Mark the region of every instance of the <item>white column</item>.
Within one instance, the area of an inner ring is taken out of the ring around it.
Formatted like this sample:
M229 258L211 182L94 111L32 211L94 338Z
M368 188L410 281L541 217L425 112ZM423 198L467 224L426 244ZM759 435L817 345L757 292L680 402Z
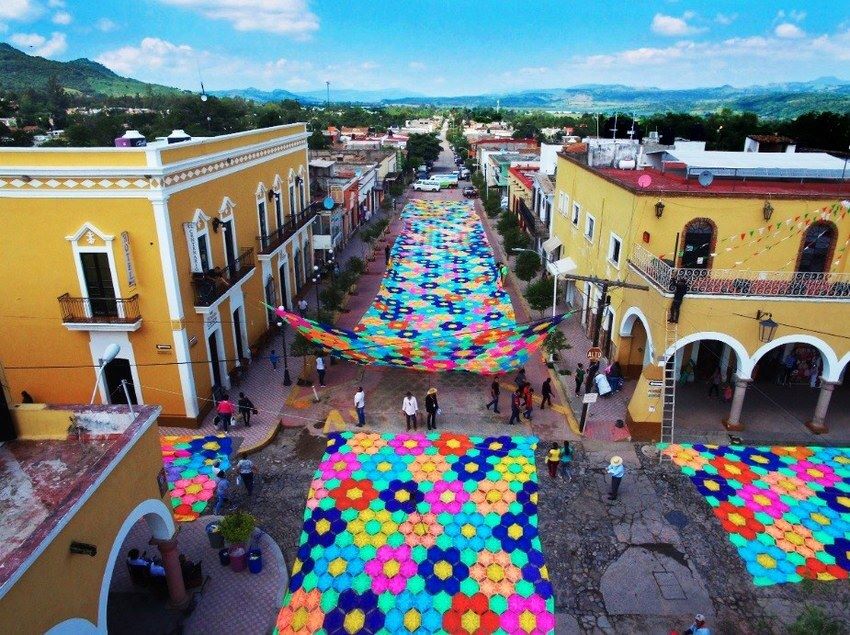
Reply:
M723 422L727 429L735 431L743 430L744 426L740 422L740 417L747 387L752 380L747 379L735 378L735 387L729 417Z
M723 379L725 380L727 376L729 361L730 360L731 348L730 346L724 343L723 346L720 361L720 368Z
M825 419L833 392L838 383L821 379L821 386L812 421L806 423L806 426L812 431L818 434L825 433L828 429L825 424Z
M701 340L696 340L698 341L693 342L691 346L691 351L690 360L696 365L700 348Z

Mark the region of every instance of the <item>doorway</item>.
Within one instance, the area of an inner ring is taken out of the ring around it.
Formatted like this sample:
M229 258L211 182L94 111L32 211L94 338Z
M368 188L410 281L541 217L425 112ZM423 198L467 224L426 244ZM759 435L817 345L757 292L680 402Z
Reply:
M208 337L208 345L211 365L212 369L213 383L214 388L223 388L217 337L217 331L213 331Z
M281 300L280 304L289 312L289 308L287 298L287 279L288 269L285 262L281 262L279 269L280 284L281 296Z
M109 259L107 253L89 252L84 252L79 254L86 287L86 292L89 302L92 317L116 317L118 313L114 287L109 264Z
M234 244L233 227L233 221L231 220L222 223L223 235L227 266L231 280L235 279L236 275L236 256Z
M268 307L276 307L277 303L275 295L275 288L273 275L269 275L265 285L265 291L266 303ZM267 316L268 324L271 325L275 323L276 315L273 308L267 308Z
M237 363L241 365L244 358L245 360L244 350L244 346L242 334L241 307L233 310L233 325L235 337L237 356Z
M681 268L706 269L710 268L711 251L714 233L714 226L707 220L697 219L686 226L680 266Z
M127 395L129 395L130 403L134 405L138 404L133 381L129 359L119 358L115 358L105 366L103 372L105 379L108 396L107 403L114 404L127 404ZM126 395L121 381L126 381L127 393Z

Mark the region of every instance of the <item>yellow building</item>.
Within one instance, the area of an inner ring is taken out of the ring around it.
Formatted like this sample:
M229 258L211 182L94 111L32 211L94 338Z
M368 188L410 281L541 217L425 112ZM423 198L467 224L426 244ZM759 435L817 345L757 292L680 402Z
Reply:
M0 214L11 229L0 253L4 292L0 297L0 357L14 398L24 389L41 402L88 402L99 359L110 344L119 344L121 353L105 370L98 392L103 403L126 402L124 386L132 402L163 404L163 422L192 426L207 410L214 385L228 389L231 374L252 360L253 346L269 332L272 318L262 303L290 305L310 276L313 267L312 224L305 125L294 124L209 138L170 137L141 147L91 148L7 148L0 152Z
M547 235L547 229L543 222L534 213L534 180L539 171L537 166L527 167L517 165L508 168L508 209L515 213L520 226L531 238L535 249L539 248L539 244Z
M108 596L115 563L125 560L121 545L133 526L143 518L160 550L171 597L178 604L185 601L186 594L179 566L175 525L169 505L163 499L167 488L156 421L160 408L148 406L136 407L131 415L127 407L56 406L41 404L24 404L12 409L12 418L18 439L0 445L0 470L5 475L0 494L0 632L27 634L67 634L106 633ZM69 418L81 435L69 434ZM5 410L5 397L0 396L1 405Z
M634 436L658 439L663 410L661 392L664 363L675 358L675 377L683 383L675 416L677 429L696 432L719 427L722 418L730 429L770 434L773 419L789 416L788 420L824 433L829 422L849 427L843 406L828 410L835 387L840 384L850 353L846 325L850 317L850 220L847 216L850 185L841 179L845 161L823 154L705 152L702 148L680 151L669 149L646 155L653 166L638 170L588 166L585 159L564 153L559 154L553 216L554 258L569 256L579 265L576 274L645 285L649 290L609 289L610 303L601 302L601 285L575 281L567 283L567 300L581 311L580 318L590 336L599 306L603 304L601 343L607 358L619 361L627 378L638 380L627 411ZM674 283L685 279L686 289L677 324L669 322ZM734 389L731 404L707 394L716 380Z

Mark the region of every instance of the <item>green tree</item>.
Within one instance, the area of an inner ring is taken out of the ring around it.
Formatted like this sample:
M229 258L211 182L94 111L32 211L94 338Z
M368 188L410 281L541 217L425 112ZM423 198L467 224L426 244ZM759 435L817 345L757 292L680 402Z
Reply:
M525 291L524 296L528 302L531 309L539 312L541 318L544 311L551 306L553 292L554 278L549 277L530 284Z
M541 263L540 258L537 254L528 252L521 252L517 254L514 270L518 278L526 282L530 282L535 275L541 270Z
M409 136L406 146L408 160L412 161L416 158L420 158L420 166L422 163L435 162L439 156L441 149L439 140L435 134L422 134L414 133Z
M315 129L308 138L308 148L315 150L324 149L328 148L330 144L327 137L323 133L321 129Z
M517 248L528 248L530 244L530 240L527 234L517 226L512 228L503 234L503 242L505 250L510 253Z

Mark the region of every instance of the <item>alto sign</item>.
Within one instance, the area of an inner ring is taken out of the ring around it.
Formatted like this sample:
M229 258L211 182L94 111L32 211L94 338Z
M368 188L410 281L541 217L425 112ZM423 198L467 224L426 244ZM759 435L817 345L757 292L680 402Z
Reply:
M587 359L593 362L596 362L602 359L602 349L598 347L593 347L588 350L587 355Z

